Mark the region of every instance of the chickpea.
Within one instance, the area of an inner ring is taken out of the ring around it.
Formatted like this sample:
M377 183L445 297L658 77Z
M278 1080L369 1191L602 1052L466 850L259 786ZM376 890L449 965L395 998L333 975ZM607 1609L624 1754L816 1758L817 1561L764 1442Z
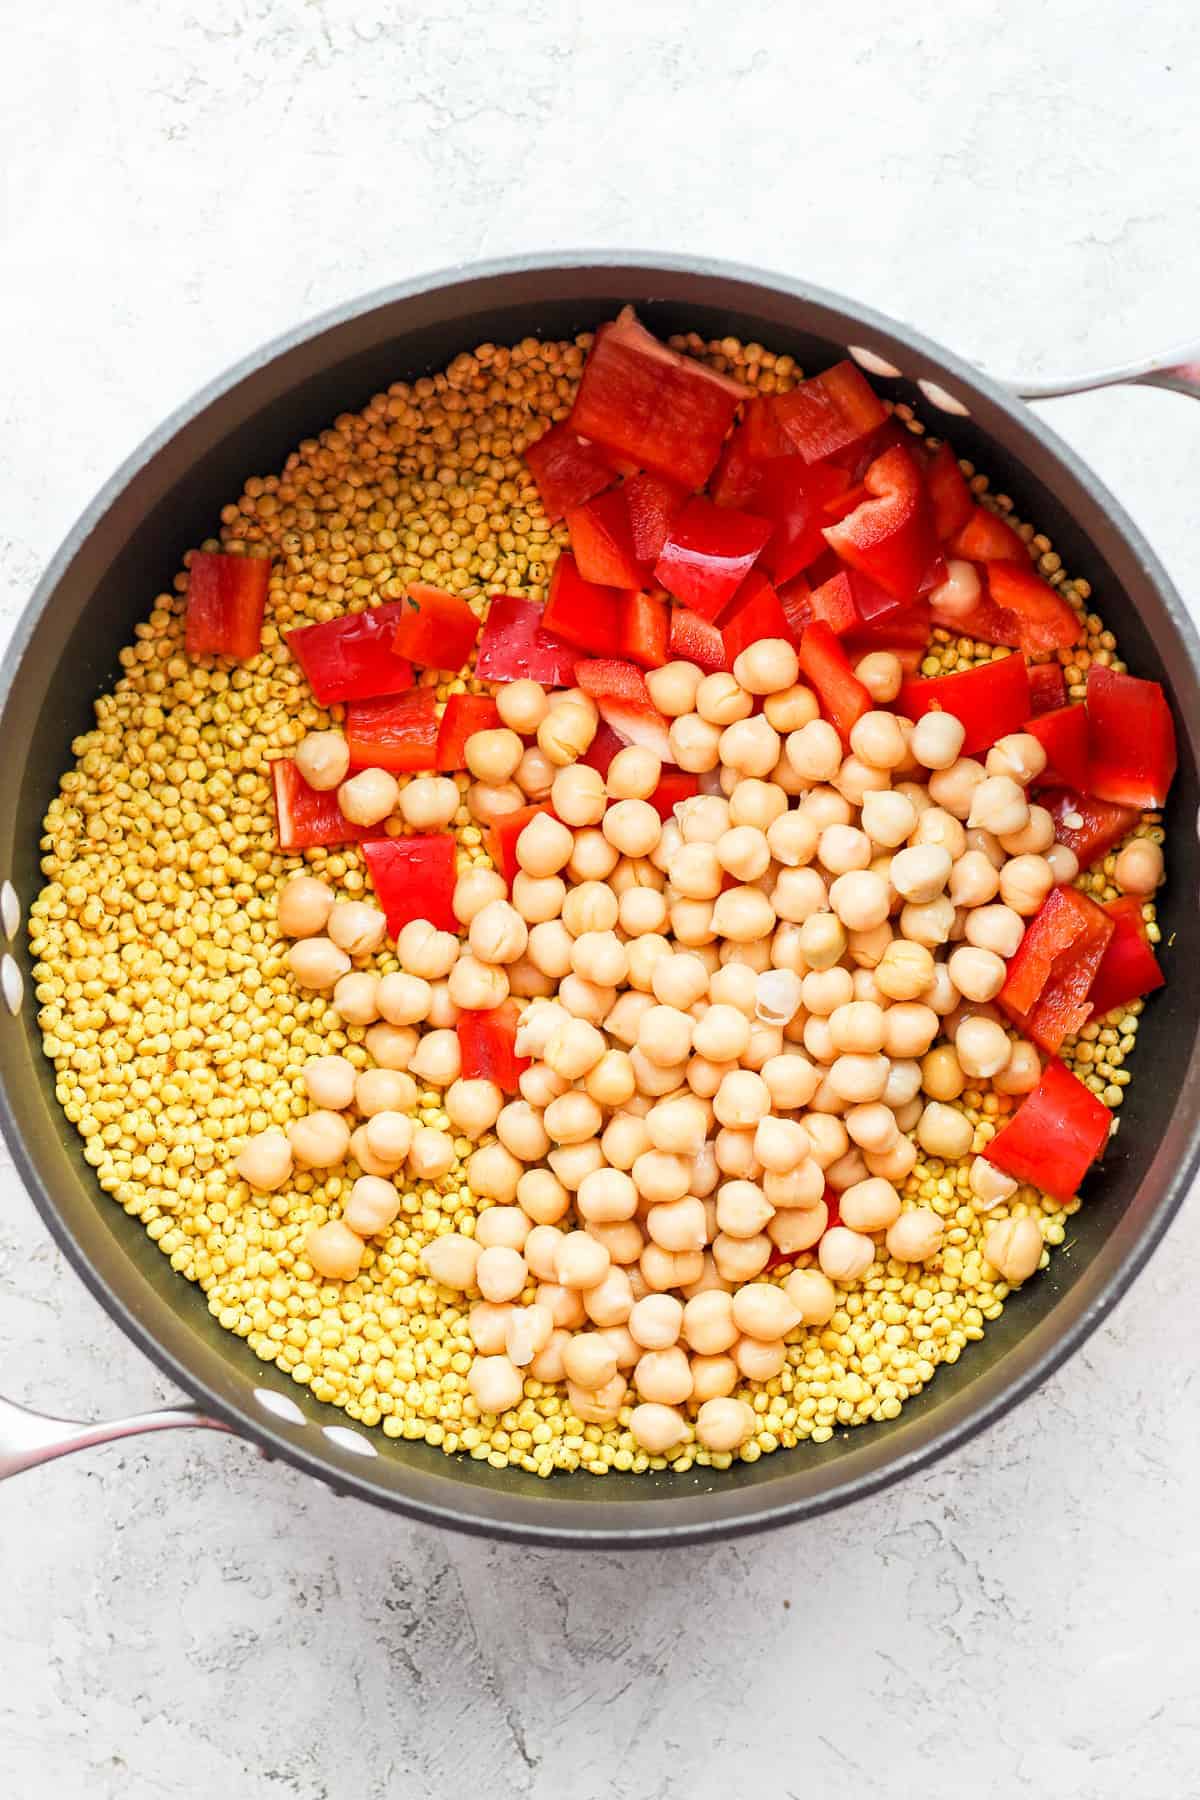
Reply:
M693 712L675 718L669 727L668 740L672 761L682 770L700 774L714 770L720 762L721 729Z
M703 1275L705 1265L703 1252L698 1250L679 1253L673 1253L654 1243L649 1243L639 1259L638 1270L647 1291L664 1292L674 1289L684 1290Z
M461 987L463 966L474 958L479 964L490 965L513 963L525 955L529 940L529 932L525 921L517 910L506 901L498 899L488 902L472 919L467 935L472 958L461 958L450 976L451 992L455 992L456 977ZM463 1004L456 992L456 1003Z
M534 1221L536 1228L552 1228L565 1216L570 1204L569 1192L549 1168L530 1168L520 1175L515 1192L515 1199L527 1216ZM556 1270L534 1265L527 1243L526 1249L530 1267L540 1280L556 1280Z
M421 1253L422 1265L431 1278L443 1286L461 1291L475 1285L475 1268L480 1249L473 1239L454 1233L448 1233L434 1239Z
M423 1034L410 1060L409 1066L414 1074L430 1085L445 1087L457 1077L461 1071L461 1057L457 1033L448 1027Z
M297 875L290 878L280 890L277 905L277 918L280 930L285 936L309 940L325 930L334 905L334 895L323 882L306 875Z
M565 1380L563 1354L570 1335L565 1329L553 1326L545 1345L537 1352L528 1365L528 1372L533 1378L548 1384ZM526 1312L543 1311L541 1303L537 1301L533 1307L525 1308Z
M351 1025L370 1025L379 1018L378 993L380 978L372 972L350 972L340 978L333 990L332 1003L345 1023Z
M774 926L776 917L771 901L759 888L752 886L739 886L728 889L719 895L712 907L712 928L717 935L734 943L751 944L767 937Z
M549 777L544 786L531 780L526 784L525 766L526 758L518 772L523 785L513 782L496 785L472 783L467 791L467 806L472 818L484 826L492 825L500 819L522 809L528 802L545 800L549 791Z
M580 1144L597 1137L602 1125L602 1113L597 1103L584 1093L572 1090L551 1101L544 1111L543 1120L545 1128L553 1142L560 1145Z
M825 720L814 718L799 729L791 732L786 739L786 751L787 759L798 776L814 783L827 782L839 772L843 758L842 743L834 727Z
M590 1392L613 1380L617 1372L617 1358L612 1346L595 1332L581 1332L572 1337L564 1347L563 1360L566 1377L577 1386Z
M399 797L399 810L406 823L415 831L431 831L443 829L452 822L460 806L460 795L455 781L445 776L419 775L414 777L401 789Z
M990 775L974 787L967 822L969 826L990 831L998 837L1024 830L1029 822L1029 804L1024 791L1018 782L1005 775Z
M912 752L918 763L929 770L943 771L952 769L958 760L965 737L965 728L960 720L952 714L934 711L925 714L915 723L911 741Z
M620 859L618 850L606 840L601 830L591 827L586 827L576 832L573 850L565 871L573 882L605 880L613 873Z
M762 714L737 720L722 731L719 742L720 759L727 769L734 770L740 776L765 777L773 770L781 755L781 739Z
M741 1286L733 1295L731 1306L733 1321L741 1334L761 1342L771 1342L784 1338L801 1324L801 1311L782 1287L765 1281Z
M514 1308L509 1303L495 1304L485 1301L478 1301L470 1309L468 1327L472 1342L477 1352L482 1355L498 1354L503 1352Z
M702 671L690 662L675 660L659 668L647 671L645 679L653 704L660 713L669 718L676 718L692 711L695 706L695 698L703 678Z
M812 788L801 801L799 810L803 816L812 820L822 831L834 824L849 825L855 821L856 807L831 786L818 785Z
M837 1056L829 1072L828 1080L833 1093L840 1099L850 1104L858 1104L879 1100L885 1088L889 1070L888 1058L884 1055L850 1053Z
M681 1310L680 1316L682 1335L691 1349L704 1356L716 1355L732 1347L740 1332L733 1319L733 1304L731 1294L718 1289L710 1289L691 1298Z
M806 1119L805 1128L809 1150L804 1160L795 1164L785 1172L767 1170L761 1179L765 1198L774 1208L783 1210L796 1209L809 1210L816 1207L824 1195L824 1173L812 1154L812 1141L808 1136Z
M819 717L819 705L813 691L801 682L765 696L763 710L764 714L774 729L782 735L798 730Z
M829 904L829 895L823 878L817 870L810 867L784 867L778 874L770 892L770 900L778 918L788 922L803 925L817 915L825 912Z
M685 1419L675 1408L657 1403L643 1403L634 1408L630 1416L630 1430L634 1438L649 1455L657 1457L666 1456L689 1437L689 1428Z
M552 765L563 766L577 760L586 753L596 733L598 718L597 712L573 701L553 701L537 729L537 746Z
M986 1211L1007 1200L1016 1192L1018 1185L1015 1179L1004 1173L981 1156L976 1156L973 1160L969 1174L969 1184L979 1210Z
M628 975L628 957L624 946L615 933L609 930L593 930L582 932L571 947L571 966L576 975L597 988L615 991Z
M952 951L947 964L952 981L964 998L971 1002L984 1003L994 999L1004 985L1006 970L1004 960L992 950L970 946L963 946Z
M334 1167L346 1159L350 1144L350 1128L339 1112L318 1109L301 1119L293 1121L288 1130L288 1138L295 1165L302 1169Z
M605 839L623 855L631 857L646 857L656 846L662 830L662 823L656 809L645 799L621 799L611 805L604 817L601 828Z
M672 1154L694 1156L704 1149L709 1121L709 1110L701 1100L691 1094L680 1094L658 1102L646 1115L645 1124L653 1148Z
M692 1046L696 1054L714 1063L734 1062L744 1054L750 1039L750 1022L738 1008L725 1005L710 1005L702 1018L695 1024L692 1035Z
M304 1253L317 1275L328 1280L351 1280L359 1273L365 1248L362 1240L340 1219L316 1227L307 1234L304 1245Z
M713 1157L719 1173L742 1179L756 1180L763 1172L754 1150L754 1133L747 1129L721 1127L712 1143Z
M678 1342L685 1313L682 1303L674 1296L663 1293L652 1293L635 1302L628 1316L628 1329L636 1345L643 1350L664 1350L672 1348Z
M893 1060L883 1095L884 1104L895 1110L905 1106L920 1094L922 1083L922 1072L920 1062L910 1057Z
M1008 1063L993 1079L993 1084L998 1092L1011 1095L1018 1095L1030 1092L1038 1085L1041 1077L1041 1063L1034 1045L1019 1040L1012 1047Z
M988 752L985 763L986 772L989 777L1008 777L1024 788L1044 772L1047 761L1046 752L1039 739L1031 733L1022 732L1009 734L998 739Z
M776 784L772 770L768 778L744 777L735 780L728 796L728 825L730 829L748 827L765 834L772 824L787 811L787 796Z
M713 1400L723 1400L732 1394L739 1381L740 1371L732 1356L723 1354L714 1356L693 1356L691 1360L693 1379L693 1398L703 1406ZM745 1402L733 1402L742 1407Z
M863 798L861 817L862 829L872 846L895 849L913 833L917 826L916 810L906 796L893 790L869 792Z
M1125 844L1118 854L1114 866L1114 876L1118 886L1126 893L1141 897L1152 896L1164 878L1164 857L1160 846L1152 840L1144 837L1135 837Z
M311 936L295 942L287 953L286 960L288 968L300 986L319 991L332 988L351 968L350 958L326 936Z
M1079 873L1079 862L1075 854L1068 846L1056 843L1045 852L1045 859L1055 885L1068 885L1074 882Z
M830 903L841 924L849 930L859 932L873 929L887 921L890 909L889 881L871 870L856 870L836 877L829 889Z
M524 1171L522 1162L499 1142L481 1147L470 1155L465 1166L467 1183L476 1195L508 1205L516 1200L518 1183ZM423 1179L437 1179L445 1170L430 1169L434 1151L432 1143L419 1130L414 1133L414 1142L408 1166ZM432 1134L440 1137L446 1145L450 1141L441 1133Z
M983 765L974 759L960 757L949 766L931 772L928 787L928 795L933 804L948 812L961 821L968 821L976 791L987 778Z
M501 966L481 961L473 955L463 954L450 974L448 984L449 999L455 1007L464 1010L493 1010L508 997L509 987L507 976ZM506 903L496 902L491 905L500 906Z
M884 1100L853 1106L845 1115L845 1126L854 1143L861 1149L876 1154L884 1154L894 1146L898 1135L898 1130L894 1113Z
M634 886L620 896L618 907L618 925L629 938L661 933L668 922L668 905L664 894L652 888Z
M547 799L551 791L555 774L559 764L551 760L540 747L534 745L525 750L515 772L514 781L498 784L479 783L471 789L471 793L482 792L495 795L506 794L514 788L529 801L540 802Z
M349 771L350 757L345 738L339 731L326 731L307 734L295 751L296 770L309 786L319 791L331 791L343 783Z
M504 1104L503 1091L493 1082L482 1079L459 1079L446 1090L443 1103L450 1120L463 1135L476 1139L495 1127Z
M533 926L528 932L527 953L536 970L559 981L572 970L574 943L562 920L552 919Z
M774 1214L774 1209L766 1200L762 1190L755 1182L747 1179L736 1179L725 1182L718 1190L716 1204L716 1220L720 1233L727 1239L744 1240L757 1238Z
M381 1168L396 1169L405 1161L410 1152L414 1127L413 1122L407 1115L397 1111L386 1110L375 1114L354 1135L350 1144L358 1153L356 1157L367 1174L380 1172ZM365 1149L373 1167L368 1167L362 1160L361 1152Z
M1001 898L1005 906L1022 917L1031 917L1038 912L1055 884L1056 872L1048 858L1038 855L1018 855L1007 862L1001 871L999 884Z
M974 1133L970 1121L953 1107L932 1099L924 1108L917 1126L917 1141L928 1154L949 1162L956 1162L967 1155L971 1148Z
M757 1127L759 1122L770 1111L770 1093L761 1075L748 1070L734 1070L724 1076L713 1100L715 1116L721 1124L737 1128Z
M532 679L518 679L501 687L496 696L496 703L503 725L525 737L534 734L547 712L549 703L544 688Z
M317 1107L339 1112L350 1106L354 1096L355 1071L352 1064L342 1056L328 1055L312 1059L304 1066L303 1077L306 1093Z
M852 1229L865 1234L888 1229L901 1214L900 1196L891 1182L879 1177L869 1177L844 1189L840 1196L839 1209L844 1223Z
M567 864L575 841L568 827L546 813L538 813L521 831L515 846L517 860L522 870L538 879L556 875Z
M741 1012L751 1021L756 1016L757 1000L757 977L754 971L741 964L723 964L710 975L709 996L713 1005L730 1006Z
M652 1205L666 1205L688 1195L690 1167L685 1156L648 1148L637 1154L631 1166L632 1177L639 1193L646 1202ZM647 1144L651 1140L648 1127L643 1127Z
M597 824L603 818L607 803L604 778L595 770L584 764L571 764L558 770L551 785L550 798L557 815L566 825L579 827Z
M905 903L901 910L899 921L902 936L931 950L948 941L955 923L956 908L946 895L940 895L928 903Z
M632 1219L638 1210L638 1190L628 1174L611 1167L601 1167L585 1176L578 1189L576 1205L580 1214L587 1222L609 1223Z
M852 753L871 769L893 770L906 758L907 746L896 716L889 711L871 711L859 718L850 729L849 739Z
M505 1354L518 1369L530 1367L534 1361L549 1345L554 1334L553 1316L548 1307L536 1302L526 1307L514 1307L507 1322L505 1336Z
M677 1010L687 1010L705 997L708 991L709 977L706 968L698 957L689 952L662 957L654 966L651 977L652 990L656 999L662 1004Z
M556 1329L568 1331L580 1328L585 1322L586 1314L582 1293L579 1288L558 1283L547 1282L539 1284L536 1293L536 1303L546 1305L551 1312Z
M875 1258L875 1246L871 1238L843 1225L827 1230L818 1247L818 1259L821 1270L831 1281L847 1283L859 1280L871 1267Z
M767 1224L767 1234L774 1248L785 1256L799 1255L815 1246L828 1227L828 1206L819 1199L813 1206L780 1211ZM825 1182L822 1176L822 1191Z
M899 659L892 652L869 652L855 665L855 673L858 679L867 689L873 700L880 704L885 705L896 698L899 693L903 678L903 667Z
M634 1370L634 1382L639 1395L645 1400L669 1406L681 1405L692 1396L693 1381L689 1360L685 1352L677 1345L663 1350L646 1350L639 1359Z
M914 1001L926 993L934 981L934 964L932 954L927 946L903 939L894 939L887 947L874 972L874 978L883 995L892 1000L901 1002Z
M355 1181L343 1215L343 1222L361 1237L372 1236L384 1232L392 1225L399 1213L401 1204L400 1194L393 1181L366 1173Z
M653 994L643 991L626 990L622 992L603 1022L608 1033L620 1043L631 1046L637 1043L642 1019L655 1003ZM670 955L669 948L664 943L665 954Z
M995 1021L984 1017L972 1017L963 1021L955 1035L955 1051L962 1069L967 1076L973 1079L990 1079L1006 1067L1010 1058L1012 1046L1002 1025Z
M609 1047L584 1079L585 1093L603 1107L624 1106L634 1096L636 1089L636 1077L630 1056L623 1051Z
M569 1411L585 1423L604 1424L614 1422L627 1399L628 1387L624 1375L618 1372L610 1381L593 1390L583 1389L573 1382L567 1381L567 1392Z
M829 1277L817 1269L807 1269L794 1272L785 1279L782 1287L801 1315L801 1323L806 1326L822 1326L830 1320L839 1303L837 1293Z
M236 1174L257 1192L273 1192L282 1187L291 1177L293 1165L293 1149L284 1133L275 1127L248 1138L234 1165Z
M907 901L920 905L928 904L940 896L951 874L953 860L947 850L931 844L923 844L897 852L891 862L890 877L893 888Z
M984 1255L1008 1286L1019 1286L1037 1271L1042 1256L1043 1242L1039 1225L1033 1217L999 1220L989 1228L984 1239Z
M460 946L458 938L452 933L436 929L428 920L418 919L411 921L403 927L396 941L397 956L402 969L408 973L433 981L443 978L449 974L458 959Z
M338 803L343 816L351 823L366 826L376 825L395 812L399 797L399 786L394 776L386 770L370 768L350 777L342 783L338 790Z
M524 1392L523 1372L504 1354L476 1357L467 1376L467 1385L482 1414L497 1417L519 1406Z
M733 1356L739 1371L745 1379L763 1382L774 1379L782 1372L786 1362L786 1347L782 1339L764 1341L749 1337L741 1337L734 1348Z
M1020 946L1025 928L1021 915L1007 905L979 906L968 913L965 921L964 932L967 942L973 946L990 950L1006 959L1011 958Z

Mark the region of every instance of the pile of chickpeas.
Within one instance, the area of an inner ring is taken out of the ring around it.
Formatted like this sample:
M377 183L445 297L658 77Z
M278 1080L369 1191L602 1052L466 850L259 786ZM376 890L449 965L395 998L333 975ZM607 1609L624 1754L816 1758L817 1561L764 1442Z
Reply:
M914 724L886 709L903 676L896 656L873 652L857 671L879 706L854 724L847 749L804 683L790 643L764 639L743 651L730 674L673 661L646 678L676 762L705 784L664 822L652 800L664 770L659 755L637 743L619 750L604 776L583 762L600 718L589 696L518 680L497 694L502 726L468 738L469 810L482 822L546 799L518 836L512 890L495 870L464 871L453 896L466 941L418 920L400 932L396 973L354 968L383 944L384 915L301 874L288 882L278 902L291 971L302 987L324 991L383 1067L356 1077L349 1063L322 1057L304 1075L318 1112L247 1144L237 1166L247 1181L274 1189L299 1165L332 1167L351 1155L362 1170L341 1216L310 1231L307 1258L329 1280L357 1276L366 1238L390 1228L400 1208L395 1174L444 1175L405 1115L417 1095L410 1069L442 1088L451 1124L476 1144L465 1169L472 1193L489 1202L471 1235L448 1231L427 1245L423 1266L444 1288L472 1293L470 1390L486 1415L518 1407L526 1378L565 1385L572 1412L589 1423L611 1424L635 1392L629 1427L645 1450L664 1456L691 1434L711 1451L737 1450L755 1427L737 1384L780 1375L790 1332L831 1318L837 1289L873 1268L880 1242L897 1262L926 1263L943 1248L943 1222L930 1208L903 1208L900 1191L921 1150L948 1163L971 1157L974 1127L951 1103L972 1079L1019 1097L1038 1084L1040 1058L991 1008L1030 917L1078 865L1026 788L1046 767L1042 745L1028 733L1001 738L982 762L963 756L964 726L934 711ZM513 1100L488 1080L462 1079L455 1022L463 1011L495 1009L513 993L524 1003L515 1047L531 1060ZM1040 1228L1028 1218L997 1222L984 1239L987 1258L1011 1286L1033 1274L1044 1251ZM405 787L407 824L458 805L454 781L420 776ZM301 769L346 772L344 739L322 731L298 747ZM1018 1184L975 1155L969 1185L981 1211L1011 1197ZM816 1251L817 1267L762 1281L773 1259ZM366 1119L352 1135L341 1109L352 1105ZM841 1223L829 1226L828 1188L837 1195ZM362 1093L378 1082L377 1112Z
M461 593L482 620L495 592L542 601L566 530L545 520L521 450L569 410L589 340L482 347L438 374L394 386L297 448L280 473L251 477L206 547L272 559L261 655L243 668L183 655L186 567L139 628L47 815L31 934L38 1015L59 1098L99 1182L261 1362L370 1429L538 1475L727 1465L890 1418L999 1316L1008 1292L1062 1242L1074 1208L1007 1182L987 1161L987 1143L1036 1078L1036 1057L1005 1029L986 998L1049 871L1101 899L1138 894L1152 943L1163 831L1150 814L1120 851L1080 874L1025 795L1032 752L1023 737L969 763L940 720L910 728L887 712L899 675L891 657L867 656L857 670L878 704L846 750L823 723L781 646L761 646L721 677L676 664L648 676L673 763L696 774L702 793L665 822L650 816L659 758L632 744L602 778L582 763L597 722L587 696L516 683L497 694L503 727L471 739L464 776L349 777L341 707L318 708L284 640L289 630L401 597L415 580ZM458 844L457 937L416 921L390 943L357 847L284 855L276 847L269 764L283 754L380 834L450 829ZM516 1097L462 1077L455 1019L506 994L520 1003L520 1051L532 1059ZM1069 1038L1063 1058L1109 1107L1120 1108L1141 1004ZM1059 656L1070 698L1080 700L1092 660L1123 666L1082 582L1068 582L1048 541L1019 526L1039 569L1080 613L1086 641ZM787 390L800 371L762 346L678 341L762 394ZM484 828L531 800L554 808L522 835L511 893L490 863ZM919 672L943 675L1000 653L937 630ZM470 673L420 672L438 700L481 688ZM1007 514L1011 504L964 464L975 497Z

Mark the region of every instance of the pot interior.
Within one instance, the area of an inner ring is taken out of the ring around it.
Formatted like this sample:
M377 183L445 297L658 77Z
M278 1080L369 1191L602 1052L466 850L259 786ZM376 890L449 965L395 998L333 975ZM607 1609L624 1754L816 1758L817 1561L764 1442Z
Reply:
M180 1383L242 1428L337 1487L470 1529L579 1542L691 1537L746 1528L822 1508L887 1481L977 1428L1047 1371L1108 1307L1165 1226L1193 1160L1200 1080L1196 1064L1200 959L1178 953L1174 940L1196 916L1199 691L1194 634L1151 557L1107 497L1029 414L987 389L961 364L893 325L832 298L715 269L578 263L509 268L375 298L296 334L184 408L119 474L58 554L17 636L2 724L9 774L0 791L0 876L12 879L25 911L39 884L39 824L97 696L114 683L118 652L177 569L183 550L216 531L219 509L249 474L276 471L294 444L396 380L434 371L477 342L568 336L604 321L629 300L659 335L685 329L758 341L815 372L859 344L904 372L875 383L949 437L1052 541L1072 574L1085 576L1134 673L1163 680L1174 700L1181 762L1169 809L1168 883L1161 900L1168 992L1150 1006L1118 1135L1048 1273L1008 1300L1002 1317L892 1423L860 1429L723 1472L540 1479L363 1430L258 1359L210 1316L202 1292L179 1278L139 1225L101 1192L53 1095L53 1069L42 1055L27 953L16 947L27 988L21 1016L0 1018L0 1061L6 1129L23 1175L60 1243L123 1327ZM915 385L929 379L966 402L970 417L940 415Z

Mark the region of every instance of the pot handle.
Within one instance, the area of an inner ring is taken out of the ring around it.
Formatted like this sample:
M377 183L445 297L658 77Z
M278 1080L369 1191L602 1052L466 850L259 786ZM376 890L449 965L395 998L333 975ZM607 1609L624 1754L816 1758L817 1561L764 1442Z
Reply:
M1024 400L1039 400L1123 385L1147 385L1179 392L1200 400L1200 343L1179 347L1139 361L1076 376L1012 380L1005 383Z
M82 1422L41 1414L0 1397L0 1481L33 1467L85 1448L143 1434L181 1427L196 1427L229 1431L223 1422L202 1413L191 1402L110 1421Z

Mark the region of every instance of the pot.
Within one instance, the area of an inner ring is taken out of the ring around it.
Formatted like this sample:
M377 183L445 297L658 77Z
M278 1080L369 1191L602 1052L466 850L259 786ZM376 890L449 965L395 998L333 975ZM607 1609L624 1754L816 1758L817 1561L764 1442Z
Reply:
M293 444L395 379L434 370L479 341L509 342L530 334L565 336L596 325L629 301L659 335L685 328L761 341L815 370L852 352L889 397L911 403L1014 498L1018 513L1049 533L1069 570L1088 579L1135 672L1164 682L1176 716L1181 764L1167 813L1170 881L1161 898L1165 941L1190 939L1200 875L1197 762L1200 751L1200 645L1180 599L1134 524L1077 457L1009 389L902 325L802 283L718 263L634 255L518 259L420 278L343 306L257 352L172 415L110 481L59 549L20 621L4 673L0 728L9 770L0 795L0 921L10 942L0 972L0 1119L15 1162L51 1233L93 1294L191 1402L157 1414L93 1426L53 1420L0 1401L0 1477L85 1444L182 1424L232 1430L339 1491L448 1527L525 1541L586 1547L680 1543L748 1532L817 1514L893 1482L966 1441L1023 1398L1085 1340L1137 1275L1184 1196L1200 1155L1200 958L1167 950L1168 995L1150 1008L1121 1128L1050 1271L1009 1299L1001 1319L894 1420L722 1471L541 1479L363 1430L275 1372L211 1318L201 1291L179 1278L139 1225L102 1193L54 1096L53 1069L43 1055L20 925L38 885L39 825L96 695L113 683L118 648L177 567L181 547L201 540L248 470L278 467ZM1120 379L1200 390L1199 352L1073 382L1039 384L1038 395Z

